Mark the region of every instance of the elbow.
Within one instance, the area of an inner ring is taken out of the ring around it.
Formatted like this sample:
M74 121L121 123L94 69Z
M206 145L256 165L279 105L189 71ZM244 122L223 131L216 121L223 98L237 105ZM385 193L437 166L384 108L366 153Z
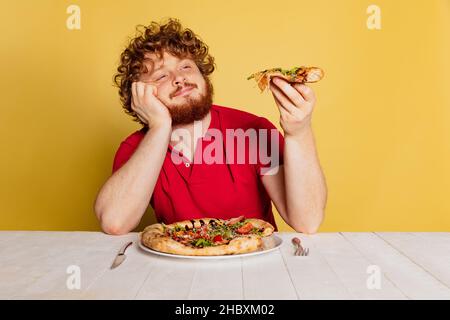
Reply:
M101 228L103 232L109 235L114 235L118 236L127 234L130 231L122 225L117 223L107 223L103 221L101 223Z
M117 219L111 218L115 216L114 215L106 212L107 211L101 210L96 206L95 207L95 212L98 219L100 223L101 228L103 232L109 235L122 235L126 234L131 230L123 223L122 223Z
M303 233L307 235L313 235L317 233L319 229L318 226L317 228L313 228L307 229Z
M307 235L312 235L317 233L319 228L318 226L316 227L312 226L304 227L306 226L302 226L296 227L298 226L293 226L293 228L296 232L301 233L303 233Z
M321 218L317 221L314 221L306 223L293 223L292 222L291 227L296 231L294 232L303 233L307 235L311 235L316 234L319 230L320 226L322 222L322 218ZM322 217L324 216L322 215L317 215L318 217Z

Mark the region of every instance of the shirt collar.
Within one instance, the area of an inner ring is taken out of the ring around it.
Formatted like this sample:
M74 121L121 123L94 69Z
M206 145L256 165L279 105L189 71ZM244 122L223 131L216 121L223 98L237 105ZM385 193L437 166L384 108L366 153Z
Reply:
M210 110L211 117L210 124L207 130L203 139L206 137L213 137L214 139L214 135L211 133L211 129L217 129L222 131L220 116L218 110L217 111L213 104ZM175 152L180 155L181 153L174 151L172 146L169 143L167 152Z
M220 112L216 109L214 105L212 105L210 111L211 115L211 119L210 124L207 131L206 130L205 136L211 137L215 137L211 133L210 129L216 129L220 130L223 136L222 142L223 144L223 151L226 158L228 158L228 156L226 152L225 131L226 128L223 128L223 126ZM231 164L227 161L226 160L226 164L230 174L232 180L235 182L235 180ZM168 148L168 152L171 153L173 150L172 146L169 144ZM180 156L182 156L182 154L181 154L177 152L174 152Z

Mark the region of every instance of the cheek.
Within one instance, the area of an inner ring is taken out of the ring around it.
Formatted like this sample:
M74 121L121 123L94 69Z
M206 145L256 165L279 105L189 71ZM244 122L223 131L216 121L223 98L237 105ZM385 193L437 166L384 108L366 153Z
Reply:
M197 81L195 81L198 86L199 89L203 92L204 92L206 87L206 83L205 79L201 76L200 77L195 80Z
M170 86L168 82L164 83L161 83L157 85L158 92L157 97L160 99L168 99L170 94L172 93L174 89Z

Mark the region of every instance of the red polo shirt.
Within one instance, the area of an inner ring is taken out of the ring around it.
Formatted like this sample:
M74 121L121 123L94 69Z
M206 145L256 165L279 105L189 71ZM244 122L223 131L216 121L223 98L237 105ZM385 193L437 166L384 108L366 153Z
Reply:
M271 148L271 130L277 137L272 141L276 141L275 149L278 153L279 165L283 164L284 139L282 135L270 121L263 117L239 110L216 105L211 106L211 123L204 137L199 139L195 153L210 154L223 161L207 162L203 158L201 164L196 161L192 163L169 146L150 201L158 222L171 223L178 221L207 217L226 219L242 215L248 218L257 218L265 220L273 224L277 229L272 210L271 201L261 181L262 174L261 169L272 166L268 158L260 159L258 149L267 147L263 154L270 153ZM148 129L144 128L127 137L121 144L116 153L113 166L113 173L117 170L132 156ZM266 129L267 139L262 138L257 134L257 143L250 143L250 139L245 139L244 147L245 159L239 158L237 150L239 143L235 139L230 139L230 129L242 129L244 133L249 129L255 129L257 133L261 129ZM252 157L251 153L256 148L257 158ZM222 132L222 138L216 134Z

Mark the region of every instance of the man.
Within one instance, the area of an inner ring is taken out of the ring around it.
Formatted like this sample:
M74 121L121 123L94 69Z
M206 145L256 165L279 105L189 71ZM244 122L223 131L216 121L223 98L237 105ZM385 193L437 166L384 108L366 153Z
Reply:
M132 134L122 142L115 156L112 175L101 188L95 203L95 212L105 233L118 235L127 233L137 227L150 202L159 222L170 223L193 218L210 217L226 219L242 215L266 220L275 225L271 204L273 202L284 221L298 232L310 234L316 232L323 220L326 200L326 184L318 159L311 124L311 116L315 101L314 91L306 85L292 85L277 77L269 85L280 114L280 123L284 133L284 138L267 119L242 111L212 104L213 88L209 76L214 71L214 58L209 55L207 46L189 29L184 29L176 19L170 19L168 23L161 25L153 23L131 42L121 57L121 64L115 77L125 111L143 125L142 129ZM229 130L236 132L266 132L265 135L249 134L243 144L234 145L236 136L229 138ZM270 166L260 155L271 149ZM258 156L255 162L248 161L254 150ZM202 161L205 154L218 161ZM235 160L240 157L247 159L244 163ZM267 136L275 132L275 140ZM251 143L256 138L256 145Z

